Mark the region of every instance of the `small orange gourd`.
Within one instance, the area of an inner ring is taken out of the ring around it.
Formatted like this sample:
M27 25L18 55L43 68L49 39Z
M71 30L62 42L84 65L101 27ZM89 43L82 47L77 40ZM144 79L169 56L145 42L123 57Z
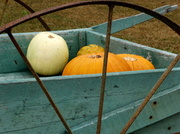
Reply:
M148 60L143 57L139 55L131 54L117 54L117 56L124 59L128 63L132 70L132 71L139 70L144 70L155 69L154 65Z
M104 48L98 45L94 44L90 44L88 45L83 47L77 52L77 56L88 54L97 53L104 52Z
M62 75L76 75L89 74L93 74L102 73L103 66L104 54L105 53L93 53L95 54L90 54L78 56L72 59L65 67L63 71ZM124 59L120 58L118 58L115 54L111 53L108 53L108 59L107 68L107 72L114 72L127 71L131 71L131 69Z

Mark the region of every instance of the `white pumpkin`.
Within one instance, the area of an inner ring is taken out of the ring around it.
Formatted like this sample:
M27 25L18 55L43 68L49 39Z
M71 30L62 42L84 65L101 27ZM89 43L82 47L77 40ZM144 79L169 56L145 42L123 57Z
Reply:
M32 66L36 73L43 75L55 75L61 72L67 63L68 62L69 54L68 47L66 41L60 36L56 34L49 32L41 32L34 36L29 45L27 51L27 58Z

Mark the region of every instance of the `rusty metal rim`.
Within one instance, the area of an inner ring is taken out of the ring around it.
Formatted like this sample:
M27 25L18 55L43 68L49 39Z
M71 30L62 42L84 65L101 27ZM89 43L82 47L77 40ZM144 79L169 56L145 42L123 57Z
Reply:
M18 3L28 10L29 12L34 13L35 11L30 7L26 4L20 0L13 0ZM41 17L37 17L37 18L39 21L47 31L51 31L50 27L49 27Z
M97 4L106 5L113 5L126 7L134 9L139 11L144 12L154 17L163 22L173 29L174 31L180 35L180 26L175 23L169 19L153 11L143 7L137 5L124 2L115 1L105 0L100 0L98 1L84 1L72 3L58 6L53 7L40 11L36 12L18 19L7 24L1 27L0 28L0 34L4 32L8 29L10 29L20 24L29 20L31 20L37 17L38 17L51 13L62 10L70 8L75 7L86 5L93 5Z

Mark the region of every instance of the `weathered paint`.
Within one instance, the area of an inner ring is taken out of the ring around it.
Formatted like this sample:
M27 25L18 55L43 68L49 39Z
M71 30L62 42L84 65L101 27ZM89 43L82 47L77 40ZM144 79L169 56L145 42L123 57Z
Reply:
M176 106L178 101L180 101L179 95L180 91L180 85L177 86L170 89L160 92L153 97L149 102L135 121L128 131L128 133L133 132L137 130L153 124L158 121L158 124L161 124L161 120L176 114L180 112L180 107ZM125 123L128 121L135 110L139 105L142 101L143 100L140 100L133 102L130 104L110 112L104 114L103 118L102 131L101 131L103 134L116 133L120 132ZM98 119L94 118L72 128L74 134L85 133L90 134L95 133L95 131L97 120ZM173 127L175 126L174 130L168 131L170 132L174 132L178 131L178 124L175 124ZM155 129L154 131L155 133L159 132L159 130Z
M118 19L113 21L112 24L112 28L111 33L115 33L128 28L143 22L153 18L152 16L148 15L144 14L146 13L143 13L129 17ZM166 5L166 6L161 7L154 10L155 11L161 14L164 14L168 12L176 9L177 7L177 5L173 6ZM107 27L107 23L105 23L95 26L92 27L93 30L99 33L105 34L106 32Z
M0 126L1 124L0 133L25 133L36 133L40 131L48 133L64 133L64 128L41 90L33 77L24 79L23 79L10 80L1 82L0 87L0 109ZM91 119L96 118L98 109L99 94L101 75L62 76L46 77L41 77L48 90L70 126L72 127ZM150 71L141 71L114 73L108 75L104 108L104 113L109 113L116 111L120 108L123 108L116 114L111 116L111 118L107 118L107 122L106 126L111 123L115 125L122 121L128 120L134 109L141 99L145 96L162 73L163 69L156 72ZM138 122L141 129L145 125L149 125L154 122L149 122L147 118L152 114L155 118L153 121L155 122L168 117L175 113L179 112L180 110L177 104L179 97L179 85L180 73L179 69L175 69L166 80L157 93L163 97L158 99L158 105L162 104L157 113L153 111L152 107L147 107L148 114L143 114L138 118L143 121ZM123 119L111 121L117 116L118 117L122 114ZM129 106L130 104L130 112L122 112ZM168 103L168 107L162 106L166 103ZM87 128L90 134L92 130ZM47 124L50 129L47 130ZM163 90L166 94L162 94ZM146 123L144 117L144 116L146 116ZM110 131L114 128L108 129ZM118 125L116 129L119 129Z
M2 34L1 36L0 34L0 62L0 73L16 72L23 71L27 71L27 67L22 59L19 54L15 47L9 38L6 34ZM84 43L85 35L84 37L85 31L87 29L79 29L77 30L69 30L59 31L61 32L54 31L54 33L58 34L63 37L66 41L68 45L70 54L70 56L69 60L76 56L77 51L78 51L80 46L78 45ZM27 48L31 40L38 32L32 32L30 33L23 33L13 34L20 46L24 53L26 54Z
M166 68L169 64L171 60L175 57L175 54L160 50L135 43L117 38L111 37L110 48L110 52L117 53L131 53L140 55L146 58L149 57L152 61L156 68ZM66 41L68 45L70 54L70 56L69 60L76 56L78 50L84 45L92 44L96 44L104 47L105 41L105 35L97 33L87 29L78 29L78 30L56 31L53 32L60 35L66 40ZM12 43L7 35L0 35L1 48L0 49L0 73L8 73L13 72L28 71L27 67ZM21 47L25 54L30 41L37 32L33 32L35 33L24 33L14 34L14 35Z
M139 44L125 40L113 37L111 37L110 44L110 46L109 51L115 53L115 54L126 53L135 54L143 56L145 58L146 58L152 62L156 68L166 68L174 58L177 55L172 53L164 51L150 47L144 46L147 44L143 45ZM88 38L87 39L87 45L90 44L97 44L104 47L105 41L105 35L97 33L93 31L88 31L90 32L86 32ZM176 66L179 67L180 65L180 61Z
M164 120L161 121L153 124L149 126L147 126L141 129L134 132L132 133L135 134L179 134L180 132L180 128L178 124L180 124L180 113L176 113L178 114L174 114L174 115L164 119Z

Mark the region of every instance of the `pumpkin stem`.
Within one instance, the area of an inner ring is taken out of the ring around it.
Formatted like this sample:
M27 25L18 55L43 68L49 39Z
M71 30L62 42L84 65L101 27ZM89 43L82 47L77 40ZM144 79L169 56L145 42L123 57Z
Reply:
M49 34L48 38L54 38L54 36L50 35Z
M123 59L125 59L127 61L136 61L138 59L131 57L126 56L128 57L123 57Z
M101 58L103 56L99 55L91 55L87 57L92 58L94 59L95 58Z

